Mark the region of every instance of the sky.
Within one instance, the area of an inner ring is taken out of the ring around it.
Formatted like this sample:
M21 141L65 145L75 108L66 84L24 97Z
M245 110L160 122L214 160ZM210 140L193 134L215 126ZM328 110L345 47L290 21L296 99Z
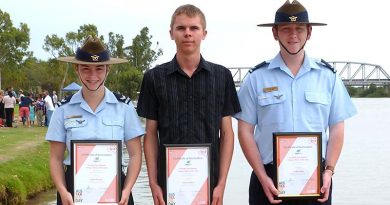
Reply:
M154 64L160 64L171 60L176 52L176 47L169 35L169 28L171 15L178 6L189 3L197 6L205 13L208 33L201 46L201 53L205 59L229 67L252 67L265 60L272 59L279 50L278 43L273 39L271 28L256 27L261 23L273 23L275 12L286 0L137 0L68 0L64 1L52 0L0 0L0 10L9 13L15 27L19 27L20 22L26 23L30 29L30 48L36 58L45 60L51 57L49 53L45 52L42 48L45 36L53 34L64 37L67 32L76 31L83 24L93 24L97 26L100 35L104 35L107 40L109 32L123 35L125 39L125 46L131 45L131 41L140 31L144 27L148 27L152 36L153 48L161 48L164 53ZM390 41L389 43L390 33L388 18L389 11L387 1L381 0L299 0L309 12L310 22L328 23L328 26L313 27L312 36L305 48L309 57L322 58L328 61L349 61L376 64L381 66L390 72Z

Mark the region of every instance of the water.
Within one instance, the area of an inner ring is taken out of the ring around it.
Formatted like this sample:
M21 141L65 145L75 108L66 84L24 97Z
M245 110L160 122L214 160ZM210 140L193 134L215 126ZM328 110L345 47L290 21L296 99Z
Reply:
M334 179L333 204L338 205L369 205L390 204L390 177L389 173L390 167L389 153L390 149L390 98L376 99L353 99L358 110L358 114L345 122L345 140L343 150L335 171ZM249 177L251 173L251 169L246 160L241 150L236 136L235 139L235 149L226 187L224 200L224 204L228 205L247 204L248 198L248 193ZM141 172L133 191L135 203L139 205L145 205L153 204L149 187L145 163L143 163ZM52 196L52 199L36 199L35 202L27 203L33 205L52 205L55 197L53 191L40 195L38 198ZM237 133L237 122L233 119L233 124L234 132Z

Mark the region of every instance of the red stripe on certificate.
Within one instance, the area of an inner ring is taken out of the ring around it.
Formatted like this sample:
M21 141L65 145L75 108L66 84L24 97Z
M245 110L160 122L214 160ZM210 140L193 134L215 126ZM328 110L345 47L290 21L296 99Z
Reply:
M117 195L116 194L118 190L117 189L117 182L118 178L119 177L115 176L110 185L106 191L101 198L100 197L99 203L114 203L118 201L117 199Z
M178 162L180 161L186 150L185 148L181 149L177 149L173 148L172 149L168 149L168 177L169 177L175 168Z
M76 160L75 158L76 164L76 172L77 174L79 170L84 163L85 161L89 156L92 151L95 147L95 145L83 145L79 146L76 146Z
M277 160L277 165L279 166L282 162L285 157L291 148L292 146L295 142L297 138L298 137L290 137L286 138L282 138L277 141L279 150L277 150L279 154L278 156L279 158Z
M305 186L301 192L301 194L315 194L320 192L319 189L319 185L316 183L319 181L318 178L318 168L316 168L313 172L312 176L310 178L307 182Z
M201 191L199 191L191 204L192 205L207 205L208 203L208 179L207 177L200 190Z

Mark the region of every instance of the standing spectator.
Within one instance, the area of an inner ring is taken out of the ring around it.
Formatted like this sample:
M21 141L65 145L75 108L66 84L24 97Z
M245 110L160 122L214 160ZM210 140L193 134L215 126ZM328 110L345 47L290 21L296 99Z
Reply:
M21 99L20 98L25 96L24 93L25 92L21 89L20 88L17 96L17 98ZM16 97L16 96L15 95L15 97Z
M35 107L32 103L29 107L30 114L29 117L30 121L30 125L33 126L35 123Z
M54 106L56 107L58 100L58 96L56 95L56 91L53 91L52 99L53 101Z
M38 96L37 102L35 104L35 111L37 119L37 125L41 127L44 126L44 119L45 103L42 98L42 96L40 93Z
M8 95L4 96L2 101L4 104L5 111L6 125L8 127L12 127L13 118L14 112L14 108L16 103L16 99L13 95L13 92L10 92L9 90Z
M19 116L22 120L24 126L25 124L26 121L28 127L30 127L30 118L29 120L30 114L30 105L32 105L32 95L30 92L27 97L23 96L20 97L19 110Z
M45 125L48 126L49 126L51 117L53 113L54 109L54 107L52 99L50 96L48 91L46 89L43 94L44 94L44 99L46 110L46 121Z
M15 92L13 87L8 87L6 93L5 91L5 95L3 96L8 95L9 92L11 92L14 97L17 98L17 96L16 92Z
M4 107L3 99L4 95L4 91L2 90L0 90L0 127L3 127L4 125L5 114Z

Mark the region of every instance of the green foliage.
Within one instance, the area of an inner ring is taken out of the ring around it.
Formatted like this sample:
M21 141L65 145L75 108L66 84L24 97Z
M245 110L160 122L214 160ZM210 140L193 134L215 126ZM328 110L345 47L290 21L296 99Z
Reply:
M2 70L8 70L8 72L18 68L17 64L18 65L24 61L24 59L31 57L32 52L27 51L30 42L29 29L27 24L21 23L19 28L14 27L9 15L7 12L3 12L0 8L0 89L4 83L2 81Z
M123 49L124 43L124 39L123 35L117 34L112 33L114 32L110 32L109 35L109 40L107 44L107 48L110 50L111 54L112 57L123 58L125 58L124 47Z
M368 88L366 87L347 87L348 92L351 97L366 97L371 98L386 97L390 97L390 88L389 86L385 87L379 87L374 84L370 84Z
M137 97L137 91L138 91L142 81L143 73L139 70L127 65L127 66L122 65L122 68L113 68L111 69L111 73L108 77L106 82L106 86L110 88L112 90L120 93L124 95L128 96L132 99L136 99Z
M149 35L149 30L146 26L139 32L141 33L134 38L131 46L125 48L126 51L128 51L128 58L131 64L132 65L138 69L142 71L146 71L150 68L152 63L156 61L158 57L162 55L163 53L162 49L158 49L157 51L151 49L152 44L151 40L153 35ZM157 44L158 46L158 41Z
M21 23L19 28L14 27L9 14L0 10L0 64L9 64L18 63L22 62L25 57L31 56L31 53L27 51L30 42L29 31L27 24Z
M81 25L77 32L69 32L65 34L65 38L59 37L58 38L57 34L47 35L44 40L44 42L43 49L48 52L55 58L62 56L70 56L74 55L77 48L81 46L83 43L85 38L89 35L98 36L98 31L96 26L92 24L89 24L85 25ZM103 36L99 37L103 40Z

